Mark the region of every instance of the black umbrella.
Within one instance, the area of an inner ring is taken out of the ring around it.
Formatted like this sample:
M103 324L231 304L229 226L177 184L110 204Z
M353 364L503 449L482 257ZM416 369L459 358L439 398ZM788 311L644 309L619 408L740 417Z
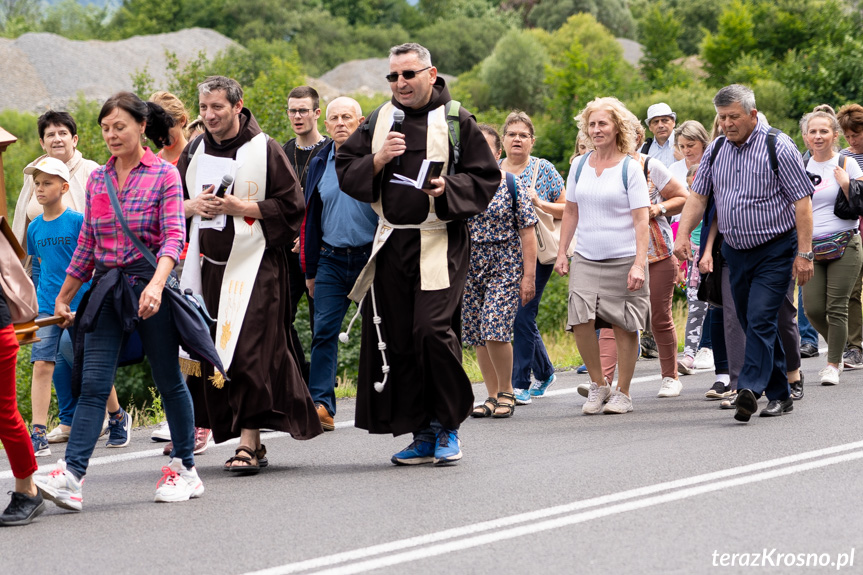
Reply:
M215 346L210 329L216 322L209 314L202 300L194 295L190 289L181 292L176 284L176 278L171 276L163 292L172 307L172 318L181 339L181 346L189 355L192 360L209 363L220 373L223 381L228 379L224 368ZM216 387L220 387L218 375L213 382Z

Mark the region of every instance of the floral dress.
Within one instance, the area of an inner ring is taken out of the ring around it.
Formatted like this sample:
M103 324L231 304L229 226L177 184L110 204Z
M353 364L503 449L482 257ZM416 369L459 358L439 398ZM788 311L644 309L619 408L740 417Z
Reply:
M537 220L527 190L527 186L516 178L516 200L510 192L504 177L486 211L468 219L471 243L471 252L462 308L462 334L465 345L484 346L486 340L506 342L511 341L514 318L518 307L520 282L523 275L522 251L519 230L533 226Z

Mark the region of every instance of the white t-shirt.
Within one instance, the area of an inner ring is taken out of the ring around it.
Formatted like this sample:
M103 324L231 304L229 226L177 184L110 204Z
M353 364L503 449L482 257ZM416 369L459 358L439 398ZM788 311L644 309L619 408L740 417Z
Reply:
M806 170L821 177L822 181L815 189L812 197L813 215L813 237L815 238L857 228L859 220L845 220L834 216L834 209L837 193L842 193L834 175L834 170L838 165L839 154L834 154L832 158L824 162L820 162L810 159ZM850 179L857 179L863 176L863 171L857 163L849 157L844 165Z
M650 203L646 180L639 162L630 158L627 170L628 185L624 187L622 170L624 158L616 166L604 169L601 175L597 176L596 171L590 164L589 153L576 185L575 177L581 158L576 159L571 166L567 181L566 200L578 204L579 218L577 231L579 236L575 251L586 259L595 261L632 256L636 255L636 242L631 210L648 207Z
M668 168L671 173L671 175L683 184L685 188L687 187L686 182L686 176L688 171L685 158L674 163L670 166Z
M667 199L661 195L661 191L666 187L673 177L669 168L654 158L651 158L648 164L648 171L650 178L650 183L648 187L650 200L652 204L659 204ZM668 248L672 248L674 240L672 230L670 226L671 218L666 216L659 215L655 219L660 228ZM648 255L653 258L657 247L652 242L648 249ZM647 156L642 153L642 162L647 161Z

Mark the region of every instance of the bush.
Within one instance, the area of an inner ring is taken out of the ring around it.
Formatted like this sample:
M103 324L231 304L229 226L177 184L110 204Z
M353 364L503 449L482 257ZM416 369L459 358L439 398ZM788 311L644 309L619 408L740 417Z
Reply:
M468 71L492 53L495 46L507 29L504 23L476 18L461 17L449 20L441 20L417 32L417 41L431 51L433 62L439 71L446 74L457 75Z
M530 33L514 30L505 35L497 44L493 53L481 64L480 79L489 86L489 98L491 105L501 108L517 108L531 113L541 109L544 93L545 67L548 61L548 55L538 40Z

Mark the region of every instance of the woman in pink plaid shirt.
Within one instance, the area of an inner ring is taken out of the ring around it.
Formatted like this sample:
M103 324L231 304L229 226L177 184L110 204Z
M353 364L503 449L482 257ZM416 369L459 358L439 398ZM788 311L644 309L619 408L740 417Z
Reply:
M104 140L112 154L106 165L92 172L87 185L85 215L76 250L67 271L66 280L56 301L55 313L67 319L63 327L76 322L76 370L72 385L81 389L64 461L60 460L54 472L36 479L42 495L63 508L79 512L82 507L82 482L101 429L106 403L123 345L134 330L139 334L164 406L174 444L171 463L162 468L163 475L157 486L155 501L183 501L202 495L204 488L194 466L193 412L190 394L184 384L178 362L179 335L172 321L170 304L162 308L162 290L178 259L185 239L182 187L177 168L155 156L143 143L145 135L159 147L170 143L169 129L175 121L157 104L140 100L136 95L123 91L106 100L98 118ZM128 227L156 256L159 266L154 270L125 233L114 212L106 182L112 182ZM78 308L77 319L68 306L80 286L93 274L93 286Z

